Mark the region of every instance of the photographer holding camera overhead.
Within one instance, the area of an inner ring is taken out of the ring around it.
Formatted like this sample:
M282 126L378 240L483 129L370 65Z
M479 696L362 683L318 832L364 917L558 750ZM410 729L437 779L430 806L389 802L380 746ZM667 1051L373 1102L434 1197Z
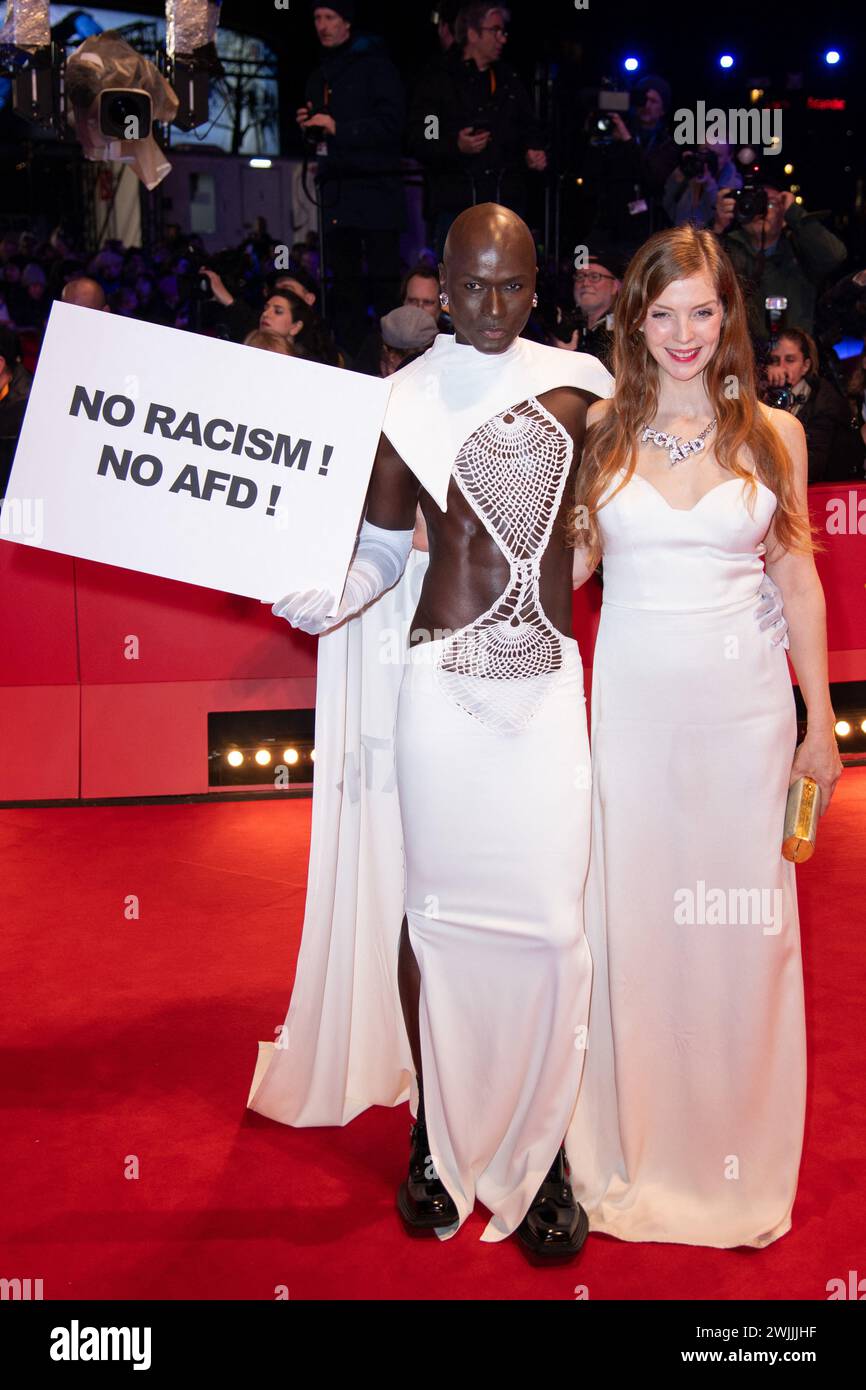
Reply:
M785 298L787 302L782 328L789 325L812 332L817 293L823 278L839 268L848 255L844 244L782 186L785 180L781 168L775 173L778 155L752 167L739 191L720 187L711 230L717 234L732 262L745 292L750 331L756 342L766 343L769 337L766 304L767 298Z
M671 106L672 94L669 83L661 76L648 74L634 86L626 119L615 109L600 101L607 109L591 117L589 123L590 136L583 167L583 175L588 190L595 198L596 210L588 235L590 241L601 238L629 256L654 232L668 225L662 199L668 178L679 163L681 147L676 144L667 126L666 115Z
M768 384L763 396L766 403L789 411L798 417L806 433L809 483L862 480L864 473L864 442L848 400L827 377L821 374L818 348L810 333L791 326L771 342L766 372Z

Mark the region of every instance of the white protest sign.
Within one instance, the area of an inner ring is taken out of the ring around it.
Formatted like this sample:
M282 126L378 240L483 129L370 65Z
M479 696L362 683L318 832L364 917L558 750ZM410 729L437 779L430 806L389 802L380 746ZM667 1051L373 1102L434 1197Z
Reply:
M59 302L51 310L0 521L0 538L272 602L292 591L322 587L341 597L390 390L390 381Z

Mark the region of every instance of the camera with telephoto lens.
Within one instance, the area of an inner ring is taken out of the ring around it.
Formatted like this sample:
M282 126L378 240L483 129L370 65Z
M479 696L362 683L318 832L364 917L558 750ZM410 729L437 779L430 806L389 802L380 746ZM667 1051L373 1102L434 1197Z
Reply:
M707 172L715 179L718 172L718 158L714 151L704 151L693 147L689 147L683 150L680 158L679 167L686 180L703 177Z
M753 174L747 173L744 177L742 188L733 190L731 194L735 202L734 215L736 221L740 223L746 223L757 217L765 217L768 209L768 196L766 188L759 186L756 182Z

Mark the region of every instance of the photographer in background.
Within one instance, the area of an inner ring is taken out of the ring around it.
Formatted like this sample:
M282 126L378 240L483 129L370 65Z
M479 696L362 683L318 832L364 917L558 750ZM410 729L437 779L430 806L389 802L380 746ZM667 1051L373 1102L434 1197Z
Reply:
M823 279L841 266L848 255L844 244L815 217L808 214L791 192L781 189L779 177L763 167L755 168L746 178L740 190L720 189L716 201L715 217L711 228L720 238L742 284L746 300L750 331L757 342L766 343L768 333L764 305L768 297L787 298L787 321L811 332L813 327L817 292Z
M611 111L605 122L610 131L591 138L583 165L584 180L596 198L596 212L589 234L590 240L600 236L629 256L654 232L669 224L662 201L668 178L680 161L680 149L671 136L665 119L673 100L670 85L662 76L649 74L636 84L632 94L632 109L625 121L618 111Z
M573 307L562 309L557 305L556 325L548 335L549 343L560 348L588 353L598 358L608 370L612 372L613 350L613 313L615 301L620 289L625 267L625 260L613 252L598 247L589 250L586 266L573 270Z
M515 70L501 60L508 38L509 10L482 1L461 8L455 21L456 43L425 72L411 97L407 136L409 150L425 170L426 207L431 224L430 241L441 259L446 234L455 217L470 205L491 201L526 215L528 171L542 172L547 166L546 138L535 116L530 97Z
M862 479L866 455L861 435L847 401L830 381L818 374L818 352L812 337L799 327L783 330L771 346L766 371L768 386L764 396L767 403L788 410L798 417L806 432L809 483Z
M332 0L331 4L313 3L312 12L321 51L321 64L307 79L304 104L297 110L297 120L316 168L317 196L321 201L323 233L323 274L329 274L326 310L340 345L355 355L368 328L367 301L371 299L378 317L394 303L399 277L399 238L407 223L400 170L406 105L399 72L387 56L381 40L371 35L351 33L355 12L354 0Z
M716 215L716 201L720 186L733 191L742 187L742 179L731 156L731 148L726 143L709 141L694 148L683 148L679 163L667 178L662 202L665 212L672 224L678 226L688 222L700 228L712 225Z

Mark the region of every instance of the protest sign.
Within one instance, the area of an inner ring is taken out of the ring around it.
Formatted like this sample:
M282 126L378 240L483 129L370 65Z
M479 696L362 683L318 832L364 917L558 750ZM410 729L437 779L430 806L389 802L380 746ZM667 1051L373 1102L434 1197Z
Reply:
M274 353L58 302L52 307L0 521L0 538L272 602L293 591L321 587L340 597L353 548L390 388L390 382Z

